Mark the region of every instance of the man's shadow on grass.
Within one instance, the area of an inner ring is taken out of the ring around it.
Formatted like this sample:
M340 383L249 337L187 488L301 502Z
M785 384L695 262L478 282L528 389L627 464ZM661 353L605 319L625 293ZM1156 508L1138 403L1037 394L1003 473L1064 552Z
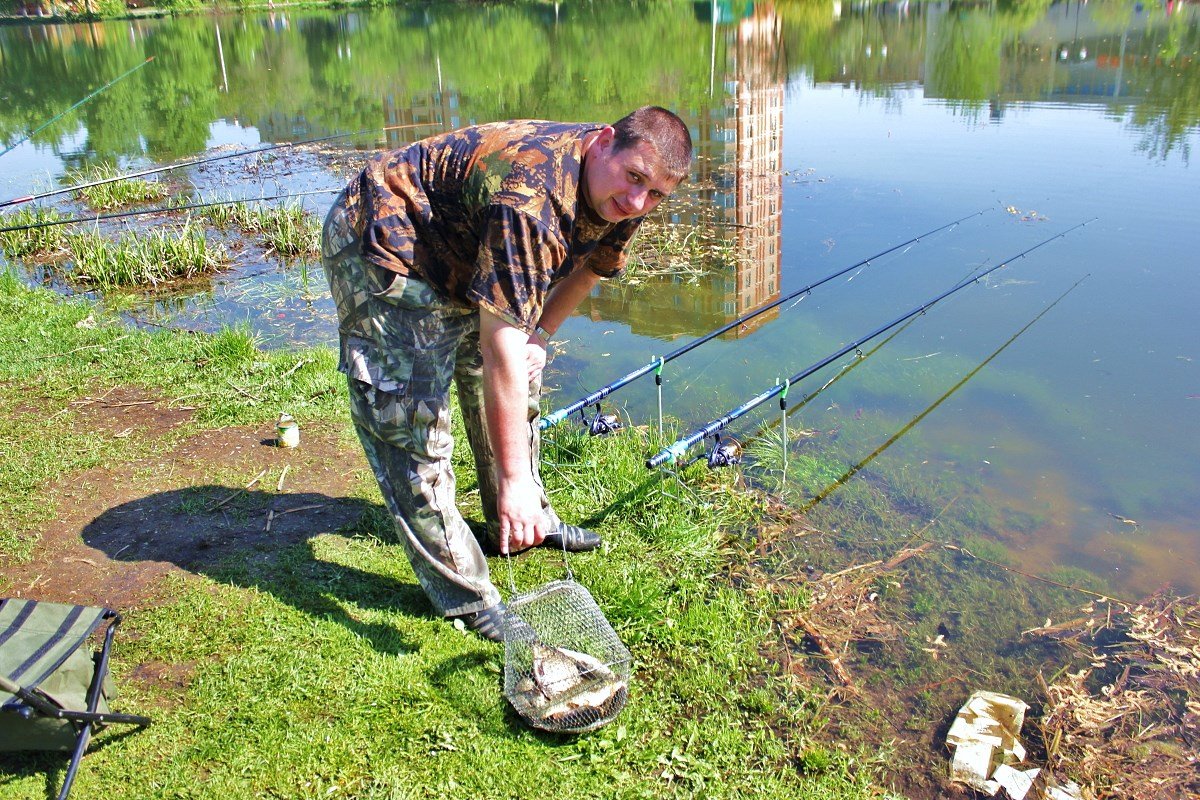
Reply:
M391 625L361 622L345 611L348 606L387 611L397 610L415 617L434 617L434 612L419 584L349 566L319 554L315 539L325 533L397 543L390 518L381 506L354 498L337 498L318 493L278 493L205 485L152 494L105 510L82 530L83 541L119 562L162 561L227 584L260 590L313 617L334 620L365 639L379 652L395 655L412 652L418 648ZM395 557L406 564L402 549L395 547Z
M156 493L108 509L87 524L82 533L83 541L115 560L130 562L158 561L171 563L186 571L204 575L220 583L262 591L312 617L332 620L360 636L381 654L398 655L415 652L421 646L387 623L364 623L347 612L347 608L397 611L417 618L437 619L451 633L410 573L391 518L383 506L354 498L337 498L318 493L278 493L207 485ZM477 650L449 657L431 667L430 684L466 716L479 718L484 712L478 693L464 690L465 685L495 673L497 653ZM343 564L322 555L316 541L323 533L392 545L392 552L382 558L397 558L406 580ZM528 730L498 693L495 700L506 707L500 724L513 733ZM548 744L562 744L564 737L537 731L533 733Z

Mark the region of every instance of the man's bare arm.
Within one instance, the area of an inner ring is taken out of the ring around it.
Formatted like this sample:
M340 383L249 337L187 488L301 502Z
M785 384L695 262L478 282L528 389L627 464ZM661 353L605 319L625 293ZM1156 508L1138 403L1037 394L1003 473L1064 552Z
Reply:
M591 292L601 278L589 269L581 268L574 271L556 285L548 297L538 324L551 334L555 332L577 307Z
M498 488L498 511L502 552L537 545L549 532L546 517L541 505L541 489L534 477L528 424L529 372L527 353L530 336L485 309L480 309L480 338L483 361L484 401L489 440L495 455L495 465Z

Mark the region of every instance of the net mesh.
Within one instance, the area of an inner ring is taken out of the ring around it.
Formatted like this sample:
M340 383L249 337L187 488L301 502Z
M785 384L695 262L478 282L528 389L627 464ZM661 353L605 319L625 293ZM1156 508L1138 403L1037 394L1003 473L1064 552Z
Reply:
M505 696L520 716L530 725L547 731L577 733L593 731L613 720L626 704L630 671L630 655L588 591L573 580L558 580L517 596L508 605L504 626L505 658Z

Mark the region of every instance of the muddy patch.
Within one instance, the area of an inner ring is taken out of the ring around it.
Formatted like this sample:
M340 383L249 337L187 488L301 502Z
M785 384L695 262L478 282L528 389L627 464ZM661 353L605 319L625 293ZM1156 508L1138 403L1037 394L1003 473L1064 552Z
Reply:
M42 600L135 609L163 601L163 578L170 573L203 573L235 559L263 558L321 533L336 531L357 521L369 505L349 496L366 464L360 450L331 425L306 424L300 448L276 448L273 426L234 427L188 433L184 428L192 424L192 411L126 387L70 402L76 423L113 434L164 439L164 448L155 455L129 462L94 468L64 477L46 490L58 513L43 529L33 558L28 563L0 568L12 594Z

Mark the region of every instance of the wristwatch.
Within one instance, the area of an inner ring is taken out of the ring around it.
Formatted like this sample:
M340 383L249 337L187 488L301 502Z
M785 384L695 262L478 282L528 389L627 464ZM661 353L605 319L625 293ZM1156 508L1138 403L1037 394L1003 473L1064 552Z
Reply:
M542 326L540 324L535 327L535 334L548 346L550 343L552 334Z

